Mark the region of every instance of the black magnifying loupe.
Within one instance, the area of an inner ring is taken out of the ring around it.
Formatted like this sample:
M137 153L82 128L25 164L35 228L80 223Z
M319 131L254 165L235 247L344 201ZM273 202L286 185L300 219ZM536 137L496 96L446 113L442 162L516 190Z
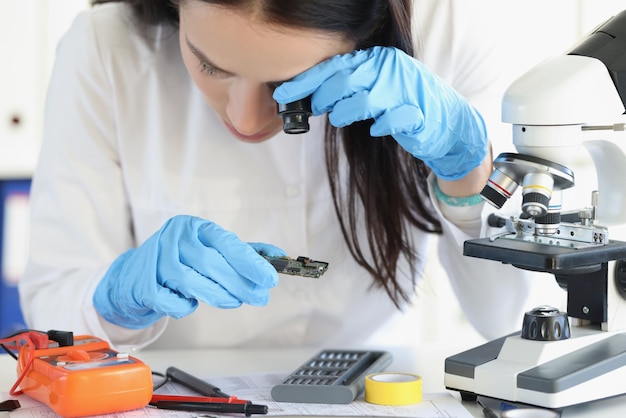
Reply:
M308 97L292 102L285 104L278 104L278 114L283 120L283 132L290 134L300 134L308 132L310 128L309 123L309 118L312 114L311 105L311 98L309 95Z

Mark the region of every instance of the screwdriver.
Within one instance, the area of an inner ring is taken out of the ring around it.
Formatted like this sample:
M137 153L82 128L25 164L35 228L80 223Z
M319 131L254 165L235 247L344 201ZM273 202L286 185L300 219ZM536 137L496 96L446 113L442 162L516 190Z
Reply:
M211 402L189 402L167 401L159 401L150 404L160 409L191 411L211 412L222 413L243 413L248 417L252 414L268 414L268 408L266 405L254 404L249 401L245 401L245 403Z
M499 418L496 412L482 403L481 404L480 400L477 400L477 404L481 407L483 408L482 411L485 418Z
M204 396L212 396L224 398L230 398L230 395L223 392L217 387L204 380L200 379L175 367L168 367L166 371L166 376L173 381L193 390Z

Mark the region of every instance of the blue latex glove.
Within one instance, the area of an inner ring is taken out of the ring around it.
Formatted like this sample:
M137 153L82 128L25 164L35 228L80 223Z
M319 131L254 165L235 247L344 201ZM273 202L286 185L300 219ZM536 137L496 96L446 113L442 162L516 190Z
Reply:
M129 328L145 328L166 315L177 318L191 314L197 307L199 301L221 308L235 308L245 304L260 306L267 305L270 289L278 284L278 275L274 267L260 255L285 256L283 250L268 244L243 242L234 234L211 222L196 217L181 215L170 219L140 247L125 252L114 261L96 289L93 299L96 310L109 322Z
M482 162L488 151L488 140L485 124L479 113L459 94L420 62L398 49L390 47L375 47L333 57L311 68L277 87L273 95L274 99L281 104L292 102L311 95L312 109L314 116L328 112L331 124L337 127L343 127L361 120L374 119L370 134L377 137L390 135L406 150L414 156L422 160L442 179L455 180L463 177Z

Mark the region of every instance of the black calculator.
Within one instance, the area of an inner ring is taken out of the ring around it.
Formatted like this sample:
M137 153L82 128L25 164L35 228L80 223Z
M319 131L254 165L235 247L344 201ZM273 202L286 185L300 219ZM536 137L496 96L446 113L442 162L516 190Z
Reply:
M311 358L286 377L281 384L274 386L271 391L271 395L274 400L280 402L310 403L345 404L352 402L363 391L365 378L369 374L382 371L393 361L390 353L385 351L351 350L323 350Z

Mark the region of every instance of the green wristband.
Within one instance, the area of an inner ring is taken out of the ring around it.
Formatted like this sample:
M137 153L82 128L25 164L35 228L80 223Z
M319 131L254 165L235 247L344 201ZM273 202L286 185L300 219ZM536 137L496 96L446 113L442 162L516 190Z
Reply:
M470 196L464 197L458 197L450 196L446 194L441 191L436 180L434 182L434 189L437 200L446 205L456 207L462 207L478 205L484 201L480 194L475 194Z

